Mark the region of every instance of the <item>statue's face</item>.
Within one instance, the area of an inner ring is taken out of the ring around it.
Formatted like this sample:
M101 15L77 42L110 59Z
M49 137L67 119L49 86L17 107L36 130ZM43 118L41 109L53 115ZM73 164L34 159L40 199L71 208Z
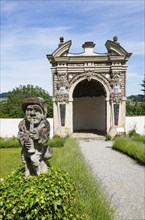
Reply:
M26 112L25 112L27 120L31 123L38 124L39 124L43 116L43 109L38 105L28 105L26 109Z

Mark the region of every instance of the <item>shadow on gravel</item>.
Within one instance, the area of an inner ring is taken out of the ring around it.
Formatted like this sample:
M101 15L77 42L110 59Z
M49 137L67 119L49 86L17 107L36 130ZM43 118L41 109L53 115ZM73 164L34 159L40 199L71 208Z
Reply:
M108 148L112 149L112 146L107 146L104 148Z

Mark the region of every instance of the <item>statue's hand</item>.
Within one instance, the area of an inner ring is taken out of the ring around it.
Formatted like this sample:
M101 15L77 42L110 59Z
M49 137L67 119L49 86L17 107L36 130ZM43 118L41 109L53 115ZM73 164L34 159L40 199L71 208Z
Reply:
M39 139L39 135L38 130L34 129L33 132L30 132L30 137L34 140L38 140Z
M29 150L31 147L31 143L29 142L25 142L25 147Z
M29 133L24 133L21 137L21 142L24 144L22 145L28 149L30 149L31 145L31 141L29 135Z
M20 140L25 143L25 142L29 142L29 134L28 133L24 133L20 135Z

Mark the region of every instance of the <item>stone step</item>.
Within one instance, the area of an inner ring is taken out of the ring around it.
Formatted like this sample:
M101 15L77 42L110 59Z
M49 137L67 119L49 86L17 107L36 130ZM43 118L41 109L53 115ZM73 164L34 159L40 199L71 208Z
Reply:
M73 138L78 139L82 139L86 140L90 139L99 140L105 140L105 136L104 135L100 135L93 133L84 133L78 132L80 133L75 132L77 133L73 133L72 136Z

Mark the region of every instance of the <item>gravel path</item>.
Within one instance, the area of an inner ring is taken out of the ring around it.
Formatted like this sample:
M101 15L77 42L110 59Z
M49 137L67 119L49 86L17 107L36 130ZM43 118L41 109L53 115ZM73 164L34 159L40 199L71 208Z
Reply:
M111 142L107 142L98 140L79 140L79 145L84 156L91 167L93 172L98 179L101 180L102 185L106 192L106 193L111 199L113 207L115 207L116 211L116 215L115 220L145 220L145 167L140 165L135 161L127 156L119 152L115 151L111 148L112 144Z

